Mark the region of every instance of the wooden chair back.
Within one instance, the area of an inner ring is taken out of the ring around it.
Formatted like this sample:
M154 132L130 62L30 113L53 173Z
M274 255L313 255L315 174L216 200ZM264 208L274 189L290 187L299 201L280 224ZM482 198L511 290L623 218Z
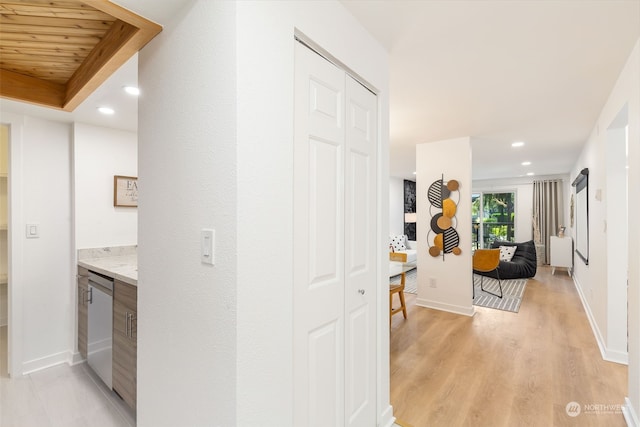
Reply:
M406 253L396 252L391 252L390 251L389 256L390 261L393 261L406 263L407 261L407 255Z

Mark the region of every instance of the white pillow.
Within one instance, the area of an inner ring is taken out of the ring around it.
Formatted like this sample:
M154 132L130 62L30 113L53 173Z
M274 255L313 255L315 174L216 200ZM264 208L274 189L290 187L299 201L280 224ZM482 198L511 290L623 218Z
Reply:
M510 262L512 259L514 255L517 248L516 246L499 246L500 252L500 261L505 261Z
M396 236L392 236L391 239L391 246L393 247L394 251L405 250L407 249L405 243L407 236L405 235L398 235Z

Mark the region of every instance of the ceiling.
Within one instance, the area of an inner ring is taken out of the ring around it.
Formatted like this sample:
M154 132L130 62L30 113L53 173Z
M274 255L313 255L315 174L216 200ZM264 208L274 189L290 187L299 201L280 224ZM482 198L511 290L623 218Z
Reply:
M344 4L356 17L390 52L390 116L391 150L390 175L414 180L416 144L467 136L472 136L474 180L523 176L530 171L536 175L563 174L569 172L589 135L634 45L640 36L640 0L575 1L571 0L529 1L448 1L414 0L372 1L342 0ZM524 141L527 145L516 150L510 144L516 141ZM531 166L521 166L523 161L531 161Z
M414 179L415 144L465 136L473 137L473 179L486 179L520 177L531 171L538 176L568 173L591 131L616 79L640 34L640 0L611 0L495 1L483 0L463 1L409 0L375 1L343 0L342 2L390 52L391 176ZM0 99L2 109L56 120L75 121L133 131L137 130L137 100L123 94L122 87L137 80L137 60L135 56L109 78L72 113ZM167 23L187 1L118 0L118 4L155 22ZM100 116L95 109L101 105L111 105L117 112L112 116ZM527 145L517 150L510 148L513 141L524 141ZM523 168L522 161L531 161L531 165Z
M91 0L70 0L58 1L36 0L0 1L0 90L3 97L71 112L106 80L119 67L162 30L160 26L111 2Z

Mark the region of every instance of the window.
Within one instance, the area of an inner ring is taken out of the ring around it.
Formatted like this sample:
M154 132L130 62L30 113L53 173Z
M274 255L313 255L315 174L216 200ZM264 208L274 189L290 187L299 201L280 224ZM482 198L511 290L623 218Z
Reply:
M491 247L491 243L496 240L503 240L513 242L515 234L515 192L509 192L491 193L489 192L472 193L472 237L473 249Z

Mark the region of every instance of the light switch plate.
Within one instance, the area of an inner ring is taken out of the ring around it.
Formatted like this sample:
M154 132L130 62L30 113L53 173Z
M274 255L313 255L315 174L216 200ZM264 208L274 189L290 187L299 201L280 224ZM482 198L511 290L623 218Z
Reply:
M202 229L201 234L201 261L202 263L214 265L215 261L215 230L211 229Z
M39 238L39 224L26 224L26 238Z

